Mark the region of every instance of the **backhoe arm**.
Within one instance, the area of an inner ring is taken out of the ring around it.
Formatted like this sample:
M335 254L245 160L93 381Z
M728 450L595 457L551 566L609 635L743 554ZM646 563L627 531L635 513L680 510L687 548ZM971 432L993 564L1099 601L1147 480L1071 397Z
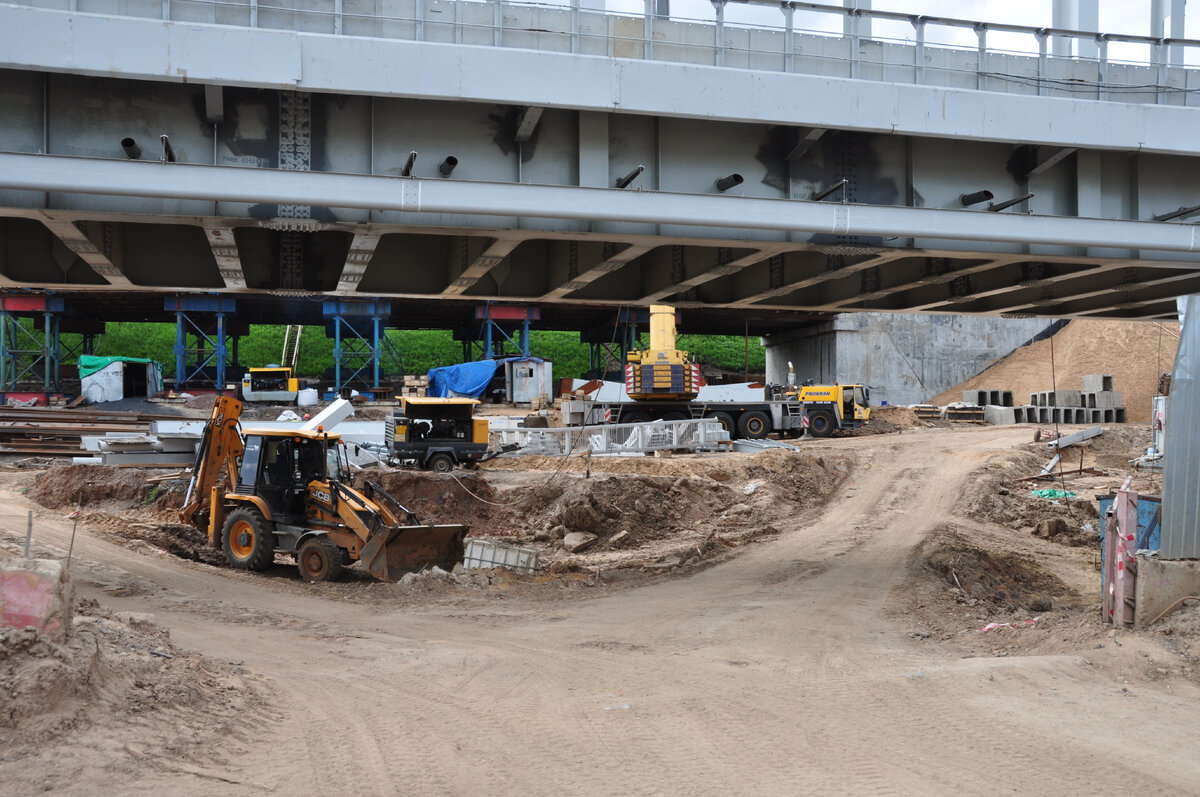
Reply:
M181 521L205 531L209 530L213 488L230 489L236 477L238 462L244 450L242 439L238 429L238 421L242 407L241 402L230 397L218 397L214 404L212 413L205 427L183 506L179 512Z

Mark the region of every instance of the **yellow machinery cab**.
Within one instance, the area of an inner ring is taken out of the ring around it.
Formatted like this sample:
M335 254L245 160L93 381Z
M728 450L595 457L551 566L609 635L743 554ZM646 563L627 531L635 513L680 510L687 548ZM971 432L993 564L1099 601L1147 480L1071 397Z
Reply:
M269 366L261 368L249 368L242 378L240 393L243 400L253 402L261 401L294 402L297 398L300 387L299 380L294 377L289 367Z

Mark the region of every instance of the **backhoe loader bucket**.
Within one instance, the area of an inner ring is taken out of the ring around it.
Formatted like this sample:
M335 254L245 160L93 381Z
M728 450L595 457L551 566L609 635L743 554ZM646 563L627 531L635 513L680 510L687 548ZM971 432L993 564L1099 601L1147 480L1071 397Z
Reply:
M364 545L360 555L363 566L374 576L383 581L395 581L407 572L416 571L436 565L448 571L463 560L465 551L464 540L469 526L461 524L444 524L383 527L372 533Z

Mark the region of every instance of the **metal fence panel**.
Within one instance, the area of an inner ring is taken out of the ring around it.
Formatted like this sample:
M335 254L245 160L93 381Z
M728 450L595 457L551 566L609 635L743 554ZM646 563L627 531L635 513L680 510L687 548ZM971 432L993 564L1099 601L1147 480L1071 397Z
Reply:
M1200 294L1187 297L1180 344L1168 399L1168 417L1170 421L1166 431L1166 447L1164 467L1162 533L1160 559L1200 559L1200 426L1195 422L1200 416Z

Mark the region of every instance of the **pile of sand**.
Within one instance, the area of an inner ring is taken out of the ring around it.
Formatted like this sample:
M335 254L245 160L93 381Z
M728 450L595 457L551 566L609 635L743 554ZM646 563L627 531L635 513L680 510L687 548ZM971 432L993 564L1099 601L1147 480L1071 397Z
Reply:
M1121 392L1130 422L1149 422L1151 415L1151 397L1155 394L1160 374L1173 370L1179 335L1179 324L1169 323L1074 320L1053 336L1054 361L1051 369L1051 338L1021 348L976 376L931 399L930 403L942 405L961 400L963 390L979 389L1012 390L1016 404L1027 404L1031 393L1059 389L1080 390L1083 374L1111 374L1114 378L1114 389Z

